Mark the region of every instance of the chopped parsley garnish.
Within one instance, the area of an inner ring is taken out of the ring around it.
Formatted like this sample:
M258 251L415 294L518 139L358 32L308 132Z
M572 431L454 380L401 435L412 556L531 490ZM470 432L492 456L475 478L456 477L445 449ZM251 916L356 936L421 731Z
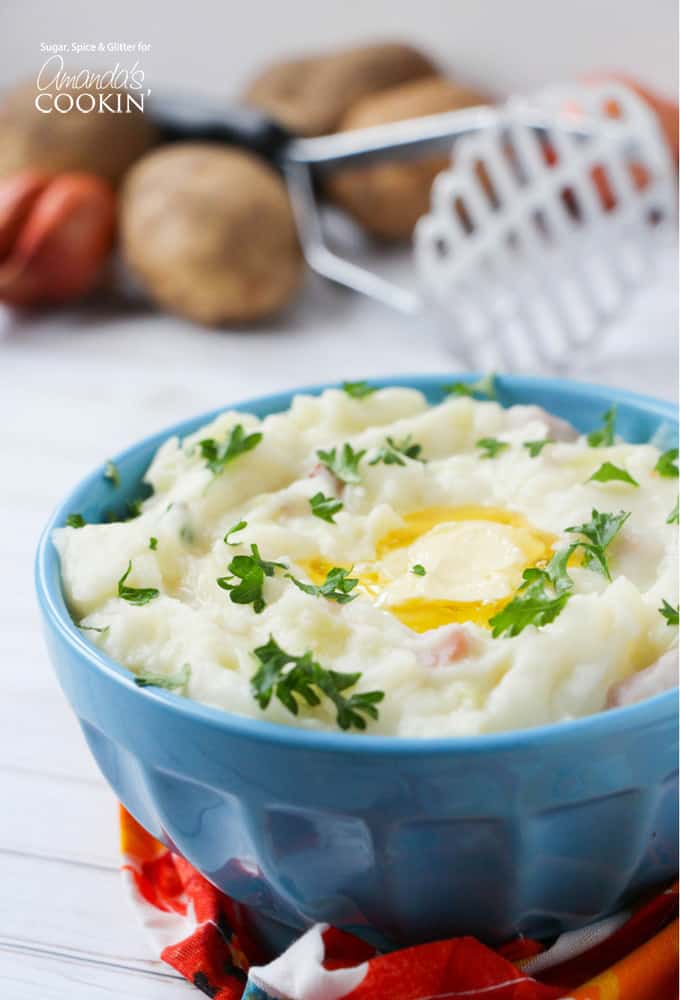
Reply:
M127 502L128 517L124 520L130 520L138 517L141 513L143 498L137 498L136 500Z
M80 513L72 513L67 515L66 522L67 526L74 528L81 528L86 525L86 521Z
M673 608L671 604L664 599L662 603L662 607L659 609L659 613L665 618L668 625L671 626L679 626L680 607Z
M105 627L87 626L79 623L78 628L83 631L92 631L97 633L104 634L108 632L110 628L110 625L104 626Z
M305 583L288 574L288 578L302 591L313 596L322 596L328 599L333 600L340 604L347 604L359 595L350 593L358 584L358 579L349 577L351 570L338 567L333 567L328 571L324 582L320 586Z
M476 442L476 447L481 449L483 453L480 457L483 459L492 459L510 447L509 443L501 441L497 439L488 437L480 439Z
M315 494L309 501L311 509L313 515L330 523L335 524L334 515L342 509L343 503L335 497L327 497L320 491Z
M586 482L593 481L603 483L611 481L618 481L630 484L635 487L639 487L638 481L626 470L609 462L605 462L600 467Z
M422 446L411 441L410 435L398 442L391 437L387 437L384 444L378 451L375 456L368 464L372 466L381 462L387 465L397 464L395 465L405 466L405 458L421 461L424 461L419 457L422 450Z
M675 505L673 509L666 520L666 524L676 524L680 523L680 498L676 500Z
M353 727L363 731L366 727L365 716L374 719L378 718L377 704L384 699L384 691L365 692L347 697L342 693L357 683L361 677L361 673L343 673L326 669L316 662L309 651L300 656L289 654L271 636L266 644L253 651L260 665L251 680L252 692L260 707L266 709L274 695L293 715L298 715L300 699L310 706L318 706L321 702L321 696L325 695L335 705L337 725L345 730Z
M602 415L603 426L587 435L587 441L590 447L606 447L615 444L615 430L617 410L616 403Z
M489 623L492 627L492 636L496 638L506 633L511 637L518 635L528 625L541 626L551 623L561 612L569 599L570 594L568 590L558 591L552 587L546 574L538 570L541 575L527 579L526 574L532 571L525 571L522 591L497 614L491 618Z
M106 462L104 474L103 475L105 479L109 481L113 486L118 487L121 481L118 467L110 460Z
M204 439L199 442L200 454L206 461L207 466L215 476L220 475L228 465L241 455L250 451L256 447L262 439L263 435L259 432L247 434L241 424L237 424L230 432L228 437L223 442L218 442L213 438Z
M372 394L377 390L365 381L358 381L354 382L346 381L342 383L342 388L347 395L355 399L363 399Z
M247 527L247 522L244 520L240 520L228 530L224 536L223 542L230 546L235 546L241 543L235 542L230 541L231 536L236 533L239 532Z
M155 588L137 588L126 585L125 581L129 575L132 569L132 561L129 561L127 569L118 582L118 596L129 603L138 606L145 605L159 596L159 591Z
M326 451L319 449L316 453L321 463L339 480L348 484L355 484L360 482L358 466L366 451L362 450L355 452L349 443L343 443L339 455L336 448Z
M416 564L411 567L411 573L421 577L426 575L426 571L425 567L421 564Z
M230 575L216 579L219 587L229 592L231 602L239 604L253 604L253 608L256 613L260 613L266 605L263 595L263 588L265 577L273 577L276 568L288 569L284 563L262 560L257 544L251 544L251 555L238 555L229 563L228 570Z
M543 568L532 567L524 571L519 592L499 613L490 619L493 638L506 634L516 636L529 625L540 626L551 623L562 611L570 597L573 589L573 582L567 571L568 562L573 553L580 549L584 551L584 565L591 567L611 580L611 576L605 551L630 515L624 511L614 515L593 510L591 521L583 525L567 528L567 532L583 534L588 541L577 541L565 548L557 551Z
M149 540L149 549L156 551L158 546L158 540L155 536L151 536Z
M587 541L578 541L574 546L582 549L584 553L584 565L599 572L611 582L611 576L605 551L617 535L630 516L630 512L621 511L617 514L602 512L593 509L590 522L577 526L567 527L566 532L584 535Z
M169 690L173 690L183 688L188 684L191 674L191 668L189 664L184 664L176 674L172 675L168 675L160 674L145 670L140 670L134 679L134 683L140 687L148 687L153 686Z
M459 381L443 386L444 393L448 395L453 395L475 397L480 397L491 400L497 400L497 394L495 374L488 374L473 382L467 382Z
M539 457L544 447L550 443L554 443L552 439L548 438L543 439L523 442L523 446L528 452L531 458Z
M661 454L654 468L662 477L677 478L679 474L677 462L679 453L678 448L672 448Z

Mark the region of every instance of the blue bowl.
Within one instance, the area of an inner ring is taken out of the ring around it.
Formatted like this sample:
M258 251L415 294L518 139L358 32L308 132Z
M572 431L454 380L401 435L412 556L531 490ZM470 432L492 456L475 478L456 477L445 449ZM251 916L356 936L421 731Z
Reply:
M637 894L676 873L678 728L675 692L572 722L498 735L422 740L306 731L235 716L154 688L138 689L130 672L104 655L74 626L64 601L52 532L74 510L97 522L111 507L113 492L99 468L74 490L47 524L37 552L36 581L49 651L60 681L101 770L120 800L148 831L180 853L218 887L250 908L271 946L279 946L313 921L326 921L384 947L467 933L493 943L521 933L540 938L582 925L617 908ZM538 403L586 431L614 401L618 404L618 429L627 440L641 442L678 432L674 405L608 388L565 381L506 376L499 380L501 403ZM116 458L122 481L115 495L127 500L139 495L140 479L157 447L171 434L186 435L214 417L207 413L140 442ZM378 384L415 386L433 402L441 400L443 376L384 379ZM245 402L236 407L263 416L289 407L292 392Z

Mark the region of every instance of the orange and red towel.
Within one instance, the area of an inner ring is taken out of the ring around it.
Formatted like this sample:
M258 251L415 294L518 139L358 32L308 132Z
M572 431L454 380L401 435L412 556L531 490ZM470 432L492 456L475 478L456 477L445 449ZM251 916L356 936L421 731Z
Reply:
M222 894L185 861L156 841L121 807L120 817L122 868L127 887L160 956L209 997L219 1000L464 1000L678 1000L678 883L640 902L638 906L583 929L564 934L549 947L522 938L494 951L471 937L455 938L382 954L355 937L323 925L315 925L274 961L267 962L242 906Z

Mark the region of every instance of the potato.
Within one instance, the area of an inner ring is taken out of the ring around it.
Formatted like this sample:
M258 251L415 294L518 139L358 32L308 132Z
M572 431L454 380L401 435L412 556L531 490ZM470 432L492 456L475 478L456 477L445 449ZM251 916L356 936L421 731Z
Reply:
M144 157L130 172L122 187L120 221L123 255L133 274L139 279L153 300L166 309L207 325L254 321L283 307L299 286L303 269L294 220L283 180L269 165L256 156L233 148L205 143L184 143L162 148Z
M396 43L384 43L353 48L332 54L285 61L273 65L250 83L243 95L245 101L267 112L295 134L313 136L333 131L348 108L363 96L406 81L430 75L437 71L428 57L408 45Z
M360 167L344 169L328 178L325 189L328 196L349 213L372 235L385 240L396 240L409 238L416 222L429 208L430 190L436 175L448 165L449 157L440 155L421 160L381 162ZM480 93L439 76L432 76L426 79L416 80L364 98L355 104L342 119L339 130L356 129L483 104L487 102Z
M62 113L55 111L43 113L35 108L36 86L33 81L8 92L0 104L0 179L29 168L53 173L74 171L93 173L117 185L126 169L158 141L156 129L140 111L119 114L95 111L87 113L75 109ZM64 88L60 93L76 95L87 93L111 98L123 92L115 88L93 90Z

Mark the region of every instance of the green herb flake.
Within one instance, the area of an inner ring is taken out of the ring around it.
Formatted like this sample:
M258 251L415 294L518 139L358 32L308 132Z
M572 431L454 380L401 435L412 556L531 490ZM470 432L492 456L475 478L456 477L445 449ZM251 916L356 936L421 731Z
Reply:
M547 438L543 439L523 442L523 447L528 451L530 458L535 458L539 456L546 445L554 443L553 439Z
M284 563L262 560L257 544L251 544L251 555L238 555L229 563L228 570L230 575L216 579L217 585L228 592L231 602L238 604L252 604L254 612L260 614L266 605L263 594L263 586L266 577L273 577L276 568L288 569Z
M110 628L110 625L104 626L105 627L87 626L80 623L77 627L82 631L90 631L102 634L104 634L108 632Z
M130 520L134 519L140 515L142 510L143 498L137 498L136 500L127 502L128 517L124 520Z
M227 531L222 541L229 546L236 546L240 544L240 542L234 542L230 541L231 536L241 531L247 527L247 521L243 520L240 520Z
M679 452L678 448L672 448L661 454L654 468L661 476L671 478L678 478L679 472L677 463Z
M373 466L381 462L387 465L393 465L406 466L405 458L421 461L425 461L419 457L422 450L422 446L411 441L410 435L398 442L391 437L387 437L384 444L378 451L375 456L368 464Z
M541 626L551 623L565 607L570 595L569 591L558 592L548 586L548 582L543 576L530 582L525 580L525 589L509 602L498 614L491 618L489 623L492 627L492 635L495 639L506 633L511 637L518 635L528 625Z
M342 384L343 391L349 396L354 399L363 399L373 394L377 390L365 381L358 381L354 382L346 381Z
M339 480L347 484L355 484L360 482L360 475L358 469L359 463L366 453L365 449L355 452L349 443L344 443L341 448L339 454L336 448L327 451L318 450L316 454L322 464Z
M376 720L378 716L376 705L384 699L384 691L375 691L356 694L346 697L343 693L359 681L361 673L343 673L326 669L316 662L309 651L300 656L289 654L271 636L266 644L253 651L259 665L251 681L253 695L262 709L266 709L274 695L293 715L298 715L300 700L313 707L321 704L321 696L325 695L335 706L337 725L344 730L355 728L361 730L366 728L366 717Z
M117 467L113 462L109 460L106 463L103 475L105 479L111 483L115 487L120 487L121 479L119 471Z
M611 581L611 575L606 554L606 550L620 531L630 516L630 512L621 511L617 514L602 512L593 509L591 515L591 521L581 525L568 527L567 532L585 535L586 541L579 540L576 545L584 551L584 565L595 570L605 576L607 580Z
M322 597L335 601L339 604L347 604L359 595L350 593L358 583L358 579L349 577L351 571L340 567L334 567L327 572L325 580L321 585L307 584L288 574L288 578L301 590L305 593L313 596Z
M425 567L421 564L414 564L411 568L411 573L418 576L422 577L426 575L426 571Z
M569 560L574 552L580 549L584 550L584 563L612 580L605 551L630 515L624 511L616 515L603 513L593 510L591 521L583 525L567 528L569 532L583 534L587 541L579 540L556 552L544 568L532 567L524 571L519 592L499 613L490 619L493 638L503 635L517 636L530 624L538 627L551 623L561 613L571 596L574 584L567 570Z
M483 459L492 459L510 447L509 443L501 441L491 437L479 439L476 443L476 447L482 450L483 454L479 457Z
M448 395L453 395L473 397L480 397L489 400L497 400L497 395L496 376L493 374L487 374L476 381L470 382L459 381L449 384L443 386L444 393Z
M137 588L126 585L126 581L132 569L132 561L129 561L127 569L118 581L118 596L129 603L138 606L146 605L152 600L159 596L159 590L155 588Z
M659 612L666 620L668 626L679 626L680 607L676 606L675 608L667 601L664 598L661 609L659 607Z
M199 443L201 455L206 461L207 467L217 476L224 472L225 468L239 456L252 450L259 444L263 437L262 433L258 432L247 434L241 424L237 424L230 432L226 440L218 443L214 438L203 439Z
M312 514L329 523L335 524L334 515L340 511L343 507L343 503L335 497L327 497L320 491L315 494L309 501Z
M675 505L673 509L666 520L666 524L676 524L680 523L680 498L676 500Z
M609 462L605 462L599 468L586 482L592 481L602 483L613 481L623 482L631 485L635 487L639 487L638 481L626 470Z
M603 426L587 435L587 442L590 447L606 447L615 444L615 434L617 411L617 407L615 403L610 409L605 412L602 416Z
M72 528L78 529L84 527L87 523L84 518L80 513L71 513L67 515L66 521L66 525Z
M157 687L168 690L184 689L190 680L191 672L191 668L189 664L184 664L176 674L172 675L168 675L160 674L149 671L143 669L138 672L134 679L134 683L139 687Z

